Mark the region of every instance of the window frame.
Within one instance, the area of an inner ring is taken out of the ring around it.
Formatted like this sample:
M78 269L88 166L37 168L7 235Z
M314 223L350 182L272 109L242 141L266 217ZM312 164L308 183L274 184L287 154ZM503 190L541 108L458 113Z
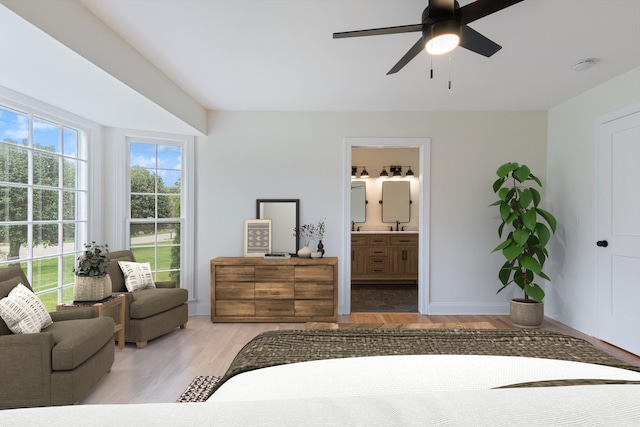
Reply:
M182 158L181 169L181 206L180 217L176 218L181 226L180 259L180 287L187 289L190 301L194 301L195 290L194 285L194 209L194 157L193 153L195 140L193 136L162 133L146 131L126 130L119 130L116 137L119 141L121 152L120 157L126 168L121 185L123 189L122 194L123 199L121 204L125 220L120 234L125 247L129 247L131 225L145 220L134 219L130 217L131 208L130 173L131 169L130 158L130 146L131 142L178 146L181 147ZM168 219L162 218L153 218L156 223L169 222L176 222L173 218Z
M57 245L58 249L52 256L35 255L33 245L33 227L45 223L59 224L58 235L59 242L63 242L64 232L62 226L70 221L64 219L64 214L60 217L63 205L59 206L58 218L54 220L34 220L33 215L33 203L31 203L26 224L31 226L28 233L27 256L16 261L26 264L25 275L35 290L39 286L34 281L34 263L41 259L58 258L57 284L55 288L34 292L39 296L56 292L58 304L64 302L64 293L73 288L74 282L63 283L64 256L73 255L74 265L78 255L84 250L84 243L102 238L100 223L102 216L102 204L100 188L101 164L93 153L102 151L102 133L99 125L89 120L6 88L0 87L0 107L6 110L25 115L29 118L29 158L31 159L34 152L39 151L34 145L34 120L45 121L61 128L60 142L64 139L65 128L78 131L75 160L81 160L83 167L78 167L75 186L73 190L75 194L84 194L82 206L76 206L76 210L83 210L84 219L76 218L70 222L77 223L74 250L65 252L62 243ZM32 160L29 160L28 194L32 195L34 190L43 187L34 183L33 178L34 172ZM62 151L55 154L58 161L71 158ZM65 186L62 180L55 189L64 193ZM0 263L0 267L14 263L7 260ZM61 170L58 176L62 176Z

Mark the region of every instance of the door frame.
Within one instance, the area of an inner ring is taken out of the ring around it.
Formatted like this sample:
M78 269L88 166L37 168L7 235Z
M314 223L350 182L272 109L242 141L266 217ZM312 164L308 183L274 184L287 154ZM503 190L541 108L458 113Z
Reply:
M598 207L600 203L600 196L598 186L600 179L601 172L599 164L598 150L599 150L601 128L608 123L636 113L640 112L640 102L636 102L594 118L593 121L593 175L592 190L593 188L592 207L594 216L592 232L592 250L591 254L592 264L592 277L594 278L591 283L592 288L591 292L593 304L592 306L595 310L594 323L591 334L596 337L602 336L601 329L600 311L598 295L599 290L597 277L599 272L598 259L598 249L594 244L599 238L599 224Z
M418 217L419 236L418 247L418 311L422 314L428 314L429 308L429 290L430 264L429 247L430 235L428 215L430 211L430 138L345 138L343 146L344 150L343 159L343 247L342 279L339 283L338 295L339 305L338 310L340 314L350 314L351 310L351 220L350 186L351 182L352 148L419 148L419 171L418 178L420 199Z

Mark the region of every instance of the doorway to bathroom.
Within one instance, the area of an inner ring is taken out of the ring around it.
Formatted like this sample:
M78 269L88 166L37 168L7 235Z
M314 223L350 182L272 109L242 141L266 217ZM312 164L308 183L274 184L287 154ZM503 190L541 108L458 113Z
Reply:
M340 287L339 303L341 315L353 312L418 312L426 314L428 305L428 213L429 138L346 138L345 143L345 160L351 173L348 177L345 199L345 250L343 268L343 280ZM350 196L354 187L355 201Z

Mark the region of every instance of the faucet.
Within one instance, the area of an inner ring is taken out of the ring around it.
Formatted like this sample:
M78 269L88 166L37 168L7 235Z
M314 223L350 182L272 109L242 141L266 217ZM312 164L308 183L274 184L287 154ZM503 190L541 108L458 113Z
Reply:
M396 221L396 230L394 231L399 231L399 227L400 221Z
M353 221L350 223L352 224L351 229L351 231L355 231L355 222Z

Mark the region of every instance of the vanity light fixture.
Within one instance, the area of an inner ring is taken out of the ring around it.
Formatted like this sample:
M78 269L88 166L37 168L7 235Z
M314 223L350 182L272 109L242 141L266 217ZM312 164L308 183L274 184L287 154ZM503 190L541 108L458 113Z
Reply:
M352 166L351 171L351 176L352 178L356 178L357 176L357 172L358 168L362 168L362 171L360 175L361 178L368 178L369 176L369 174L366 169L366 166Z
M402 166L393 165L391 166L390 167L390 171L393 177L401 177L402 175Z
M386 170L384 165L383 168L383 169L380 174L380 177L387 177L389 176L387 171Z

